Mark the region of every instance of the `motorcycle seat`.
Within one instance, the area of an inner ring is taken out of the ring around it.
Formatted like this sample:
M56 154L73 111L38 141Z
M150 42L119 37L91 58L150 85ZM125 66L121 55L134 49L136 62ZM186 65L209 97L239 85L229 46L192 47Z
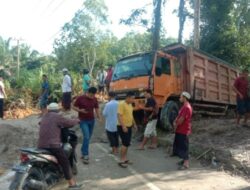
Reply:
M32 154L44 154L51 155L53 154L49 151L45 149L31 148L23 148L19 149L23 152L24 152Z

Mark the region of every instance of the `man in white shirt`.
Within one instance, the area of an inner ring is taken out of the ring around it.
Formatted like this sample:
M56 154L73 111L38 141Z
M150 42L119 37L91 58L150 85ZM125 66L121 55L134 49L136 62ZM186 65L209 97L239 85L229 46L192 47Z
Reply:
M100 96L101 100L104 100L104 92L105 88L104 90L105 85L105 81L107 74L107 73L102 66L99 71L97 73L98 89L98 92Z
M105 127L108 139L109 139L110 145L112 148L112 154L117 154L118 152L119 141L117 129L118 117L117 119L118 105L118 101L115 100L115 95L113 92L109 92L109 101L105 106L103 111L103 115L105 118Z
M62 90L63 94L62 101L62 105L65 111L67 111L71 109L71 99L72 87L72 83L71 78L68 73L68 69L64 68L63 71L64 79L63 77Z
M3 109L4 111L4 98L7 98L7 96L5 92L5 87L4 86L3 79L4 78L0 77L0 118L2 118L3 120L4 113Z

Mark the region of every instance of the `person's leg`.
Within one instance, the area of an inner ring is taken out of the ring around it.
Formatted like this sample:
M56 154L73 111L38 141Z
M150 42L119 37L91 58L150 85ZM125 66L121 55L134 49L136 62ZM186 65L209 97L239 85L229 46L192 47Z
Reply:
M0 118L4 119L3 118L4 114L4 99L0 99Z
M90 120L89 122L88 120L89 134L89 135L90 140L93 134L94 127L95 123L95 120Z
M171 156L178 156L178 137L179 137L177 133L175 133L175 136L173 146L173 150Z
M132 135L132 127L129 127L128 130L127 134L126 132L125 144L123 144L127 147L126 152L126 154L124 158L126 162L129 160L127 155L128 149L131 143Z
M245 101L240 99L237 99L237 126L241 125L240 124L240 122L241 116L245 115L246 111L245 106L246 108L245 103Z
M121 160L120 160L123 164L127 159L127 153L128 147L123 145L122 144L121 151Z
M61 148L49 148L48 150L57 158L58 162L58 163L62 168L64 175L65 178L68 182L69 186L73 186L76 185L76 181L73 178L73 177L69 161L66 155L65 154L64 150Z
M158 142L157 136L156 125L157 123L157 119L153 120L151 122L151 130L152 142L150 146L148 147L153 149L157 148Z
M189 168L189 140L188 136L185 136L183 143L184 141L184 159L183 157L184 162L184 164L183 162L184 167Z
M65 95L65 109L66 111L70 110L71 100L71 92L66 92Z
M121 163L125 163L126 159L127 161L127 157L128 143L129 145L128 140L129 140L128 137L128 132L126 133L124 133L121 126L118 126L118 130L122 143L121 152L121 156L120 161Z
M81 120L80 125L82 131L83 137L83 141L81 149L81 152L83 157L87 157L89 154L89 144L90 136L88 123L86 121L82 121Z
M244 115L244 121L243 125L247 126L247 121L250 115L250 99L249 98L245 100L244 103L245 109L246 111Z
M118 152L119 142L118 132L117 131L113 133L114 139L114 153L117 154L118 154L119 150Z
M110 145L110 146L112 149L112 154L114 154L114 140L112 134L113 133L107 130L106 131L107 137L109 141Z
M183 164L184 168L182 167L184 169L189 167L189 141L188 136L183 134L179 134L179 154L180 158L184 159L183 160Z
M72 92L68 92L68 107L69 111L71 108L72 96Z
M65 106L66 96L65 98L66 94L67 93L63 93L62 96L62 105L63 109L67 109L65 108L66 104Z
M148 147L152 149L153 149L157 148L158 144L158 140L157 135L153 135L152 138L152 144Z
M139 146L138 150L139 149L140 150L144 150L144 147L148 141L149 138L152 132L151 125L151 121L149 121L146 126L144 133L144 136L143 140Z

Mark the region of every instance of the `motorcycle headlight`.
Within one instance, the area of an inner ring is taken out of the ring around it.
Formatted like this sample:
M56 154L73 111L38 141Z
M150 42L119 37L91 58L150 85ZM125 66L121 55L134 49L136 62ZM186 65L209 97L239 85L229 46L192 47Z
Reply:
M72 151L72 146L68 143L64 143L63 145L63 149L65 153L67 156L68 157L71 155Z

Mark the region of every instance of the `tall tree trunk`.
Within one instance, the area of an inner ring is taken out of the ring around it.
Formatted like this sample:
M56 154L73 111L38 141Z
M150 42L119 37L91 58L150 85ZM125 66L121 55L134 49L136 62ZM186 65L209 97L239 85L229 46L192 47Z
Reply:
M154 15L153 32L153 37L152 46L152 50L157 50L159 47L160 34L161 24L161 12L162 4L162 0L153 0L154 10Z
M198 49L199 49L200 43L200 30L199 26L200 20L200 2L201 4L200 0L195 0L195 4L194 17L194 47Z
M182 43L183 34L185 19L186 21L186 15L184 11L185 4L185 0L180 0L179 7L178 15L179 17L179 28L178 39L178 43Z

